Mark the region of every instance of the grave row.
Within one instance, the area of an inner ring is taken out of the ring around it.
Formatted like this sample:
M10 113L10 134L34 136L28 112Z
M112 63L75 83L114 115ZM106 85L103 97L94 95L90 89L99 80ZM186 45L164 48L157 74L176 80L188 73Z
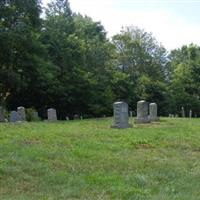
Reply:
M25 108L22 106L19 107L18 106L16 111L11 111L9 115L9 120L7 121L12 122L25 122L27 120ZM47 110L47 115L48 121L57 121L57 114L55 109L51 108ZM6 120L4 114L3 106L2 108L0 105L0 122L5 122ZM37 121L39 118L38 113L37 111L33 111L32 114L33 121Z
M142 100L137 102L137 116L135 120L135 123L148 123L152 122L159 121L159 119L157 115L157 104L155 103L151 103L149 105L146 101ZM117 128L127 128L132 126L129 123L129 121L128 104L124 102L116 102L113 104L114 122L112 126L112 127ZM23 122L27 120L25 109L23 106L17 107L17 111L11 111L9 117L9 122ZM57 114L55 109L51 108L50 107L47 111L47 120L51 122L57 121ZM5 122L6 120L4 116L4 112L3 107L0 106L0 122ZM33 121L35 121L39 119L37 111L33 111L32 114ZM182 117L185 117L185 112L183 106L182 109ZM192 112L190 109L189 115L190 119L192 116ZM173 115L169 114L169 117L173 117ZM67 118L66 116L66 120L69 120L68 116ZM76 115L75 114L74 119L76 119Z
M156 103L152 103L148 104L146 101L142 100L137 102L137 116L135 120L136 123L148 123L152 122L159 121L159 119L157 115L157 105ZM128 104L125 102L116 102L113 104L114 116L114 121L112 126L110 127L115 128L128 128L133 126L130 124L129 123Z

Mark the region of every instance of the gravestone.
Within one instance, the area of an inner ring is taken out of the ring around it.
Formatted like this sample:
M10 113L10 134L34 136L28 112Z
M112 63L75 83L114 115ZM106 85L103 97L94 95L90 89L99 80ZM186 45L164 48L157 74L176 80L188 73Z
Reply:
M190 110L189 113L189 118L192 118L192 110Z
M39 120L39 116L37 111L33 111L33 121L38 121Z
M12 122L16 122L20 120L19 119L18 112L16 111L11 111L10 116L10 120L8 121Z
M183 106L181 109L181 114L184 119L185 117L185 111Z
M152 121L159 121L159 119L157 115L157 104L155 103L150 103L149 106L149 120Z
M25 108L21 106L17 108L18 117L18 121L23 121L21 122L26 121L26 119Z
M138 123L149 123L150 121L148 117L148 103L146 101L142 100L140 101L138 101L137 104L137 116L135 122Z
M57 114L55 109L51 108L47 110L47 113L48 121L52 122L57 121Z
M4 110L2 106L0 106L0 122L5 122L4 114Z
M115 128L126 128L133 127L129 124L128 109L128 104L124 102L116 102L113 104L114 114L114 121L112 126L110 127Z

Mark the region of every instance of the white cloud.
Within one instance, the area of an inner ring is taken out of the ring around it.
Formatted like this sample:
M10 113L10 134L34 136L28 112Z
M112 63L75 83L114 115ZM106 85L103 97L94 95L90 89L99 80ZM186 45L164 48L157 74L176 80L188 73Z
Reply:
M141 0L101 0L71 0L70 2L72 10L91 17L96 21L101 21L109 35L110 36L120 32L122 26L134 25L144 29L149 32L152 32L156 39L164 45L167 49L171 49L179 47L184 44L195 43L200 44L200 25L194 23L190 23L182 16L173 12L169 9L165 9L158 4L162 1L157 0L151 1L151 7L147 2L149 1ZM198 1L171 1L169 0L165 2L178 2L182 2L189 3L193 2L198 3ZM156 4L152 7L152 3Z

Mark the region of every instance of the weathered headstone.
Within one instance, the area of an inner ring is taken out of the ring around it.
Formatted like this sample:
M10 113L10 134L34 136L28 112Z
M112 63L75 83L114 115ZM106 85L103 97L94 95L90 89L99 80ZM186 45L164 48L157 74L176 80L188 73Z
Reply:
M148 103L146 101L142 100L140 101L138 101L137 104L137 116L135 122L138 123L149 123L150 121L148 117Z
M0 122L5 122L4 114L4 110L2 106L0 106Z
M55 109L51 108L47 110L47 113L48 121L52 122L57 121L57 114Z
M26 121L26 119L25 108L21 106L17 108L18 117L18 121L23 121L21 122Z
M185 117L185 111L183 106L181 109L181 114L184 119Z
M39 116L37 111L33 111L33 121L38 121L39 120Z
M189 113L189 118L192 118L192 110L190 110Z
M19 119L18 112L16 111L11 111L10 116L10 120L8 121L12 122L16 122L20 120Z
M112 126L110 127L115 128L126 128L133 127L129 124L128 109L128 104L124 102L116 102L113 104L114 114L114 121Z
M159 119L157 115L157 104L155 103L150 103L149 106L149 120L152 121L159 121Z

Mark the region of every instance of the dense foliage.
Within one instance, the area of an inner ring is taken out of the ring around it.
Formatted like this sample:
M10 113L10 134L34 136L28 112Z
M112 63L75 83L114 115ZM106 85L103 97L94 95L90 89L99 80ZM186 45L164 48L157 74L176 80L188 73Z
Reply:
M128 27L124 29L110 40L107 38L105 29L99 22L95 22L89 17L73 13L67 0L55 0L47 6L45 18L41 16L41 2L38 0L3 0L0 5L0 103L9 110L14 109L19 106L31 107L37 109L42 117L45 117L46 109L50 107L56 108L58 112L59 118L63 118L67 115L72 116L75 114L84 115L84 117L110 115L112 112L112 102L119 100L124 100L128 102L132 110L136 110L136 102L141 99L145 99L150 102L158 102L160 115L166 115L169 113L178 113L183 105L187 112L192 109L196 115L200 115L200 47L194 45L184 46L180 49L174 50L168 53L162 45L160 45L152 35L136 27Z

